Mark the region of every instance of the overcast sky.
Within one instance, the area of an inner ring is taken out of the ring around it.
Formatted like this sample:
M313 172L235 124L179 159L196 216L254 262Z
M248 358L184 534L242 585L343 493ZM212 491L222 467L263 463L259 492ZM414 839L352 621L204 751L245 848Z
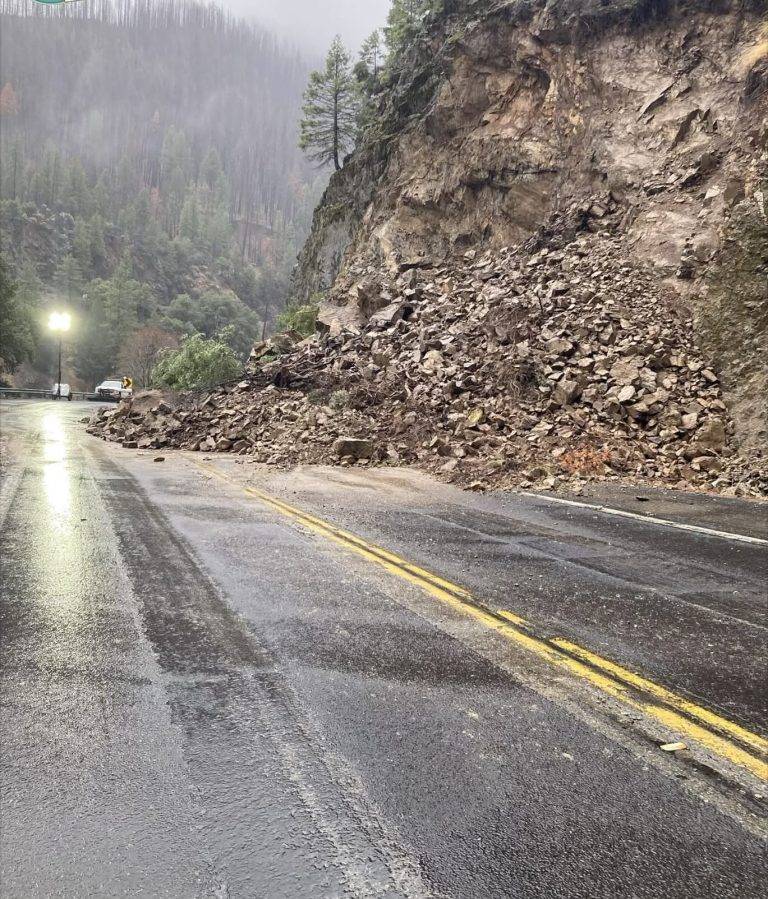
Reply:
M391 0L219 0L222 4L239 14L254 18L302 44L315 49L325 49L336 33L340 33L350 48L356 50L362 40L375 28L384 24Z

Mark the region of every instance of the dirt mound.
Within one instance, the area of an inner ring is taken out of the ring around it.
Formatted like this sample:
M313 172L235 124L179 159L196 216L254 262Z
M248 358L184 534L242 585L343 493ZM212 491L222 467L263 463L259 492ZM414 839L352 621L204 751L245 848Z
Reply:
M327 332L300 344L282 339L259 349L243 382L144 412L127 405L102 412L90 426L91 432L136 448L177 447L190 450L238 453L266 463L416 464L459 483L475 486L575 487L582 479L630 479L754 496L768 491L768 475L760 461L740 458L718 379L696 347L691 317L672 301L654 273L628 261L618 226L622 209L609 195L554 216L536 237L517 247L466 255L433 268L428 258L403 263L401 272L384 283L375 271L356 271L361 306L376 309L358 332L349 332L348 303L341 323L326 309Z

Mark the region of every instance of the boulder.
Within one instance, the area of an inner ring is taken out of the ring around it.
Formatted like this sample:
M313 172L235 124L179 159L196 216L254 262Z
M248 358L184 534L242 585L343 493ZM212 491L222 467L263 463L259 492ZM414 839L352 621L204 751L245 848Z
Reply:
M163 403L169 395L160 390L144 390L135 392L128 405L131 412L143 415Z
M696 433L695 443L699 447L717 452L721 451L725 446L727 439L727 435L725 425L721 417L709 417Z
M375 450L374 442L370 440L343 436L335 440L333 444L333 453L338 458L350 457L356 460L367 460L372 458Z
M319 327L328 331L331 336L337 336L345 331L360 332L365 324L365 317L360 308L351 304L339 305L326 301L321 303L318 311L317 322Z
M401 319L402 319L405 313L406 307L404 303L399 301L390 304L375 312L371 316L368 323L370 327L387 327L391 326Z

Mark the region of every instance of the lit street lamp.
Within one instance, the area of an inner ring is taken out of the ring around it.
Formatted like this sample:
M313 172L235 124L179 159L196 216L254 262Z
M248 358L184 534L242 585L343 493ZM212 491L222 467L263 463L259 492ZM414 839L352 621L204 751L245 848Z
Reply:
M62 357L62 344L63 334L69 331L71 324L71 317L69 313L64 313L52 312L49 318L49 329L58 335L58 375L56 385L57 389L56 396L57 399L61 397Z

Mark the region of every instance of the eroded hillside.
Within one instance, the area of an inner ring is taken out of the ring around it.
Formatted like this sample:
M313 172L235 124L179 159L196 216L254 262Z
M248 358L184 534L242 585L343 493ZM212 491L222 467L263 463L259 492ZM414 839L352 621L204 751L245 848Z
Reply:
M704 277L721 244L723 225L738 207L754 216L765 215L766 70L759 4L731 3L503 3L480 16L478 3L437 23L412 53L389 99L382 132L399 122L400 129L367 146L336 176L316 216L314 230L302 257L295 287L303 299L334 288L321 317L328 325L339 316L346 325L362 324L378 298L359 299L357 279L363 265L391 275L403 266L440 260L472 247L503 247L532 235L555 209L600 190L610 191L625 211L616 228L624 235L628 253L648 264L691 306L707 291ZM405 112L421 101L424 108L408 117Z

